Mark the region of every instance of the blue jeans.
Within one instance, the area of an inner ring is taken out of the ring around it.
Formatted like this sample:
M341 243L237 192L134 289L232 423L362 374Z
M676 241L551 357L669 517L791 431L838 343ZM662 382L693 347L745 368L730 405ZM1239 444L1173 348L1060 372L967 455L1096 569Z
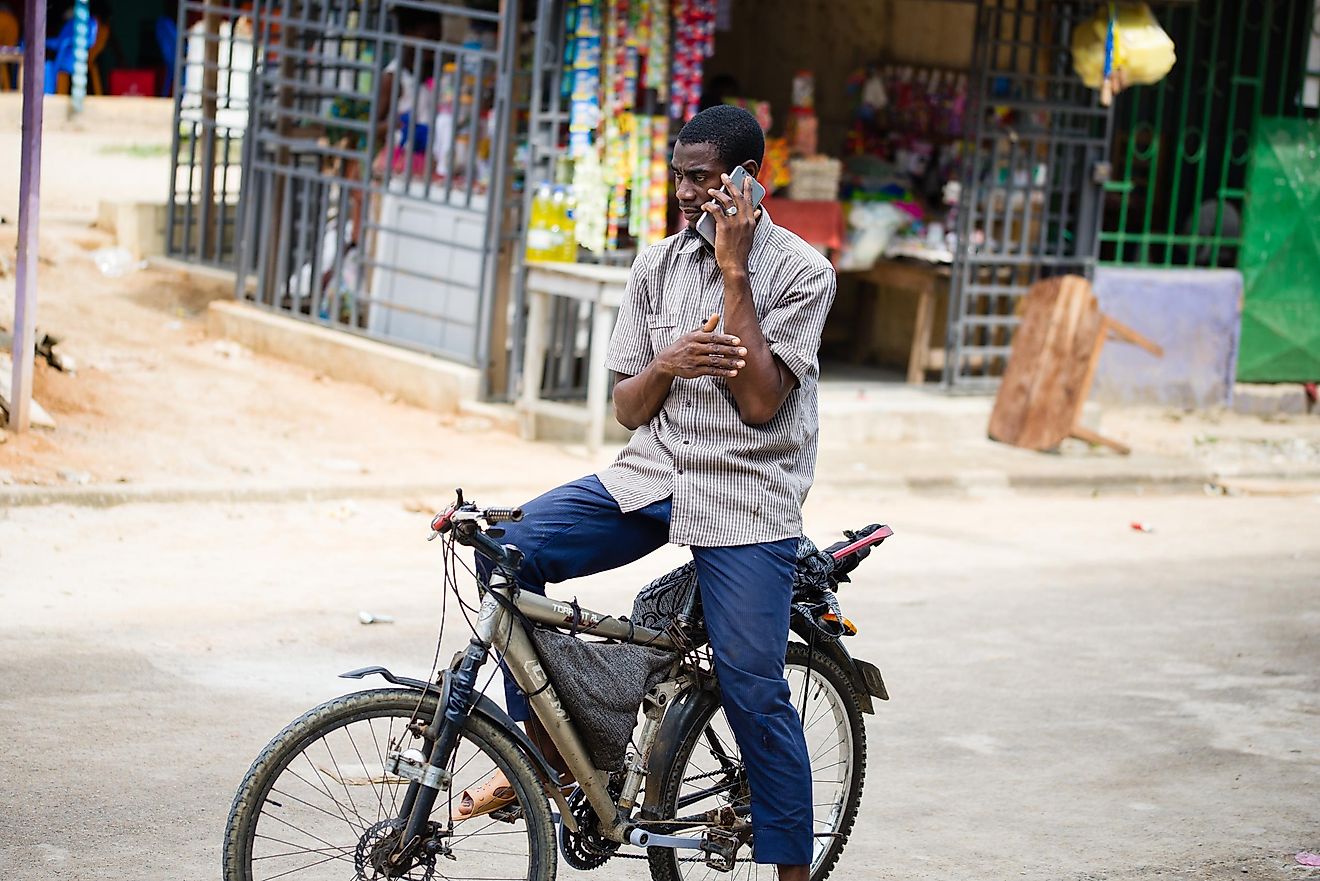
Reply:
M793 706L783 670L789 627L789 611L798 540L793 539L729 547L692 547L706 624L722 694L723 707L743 757L751 793L756 862L795 865L810 864L813 849L811 772L801 719ZM668 543L671 503L668 498L626 515L594 475L560 486L523 506L524 520L508 524L503 543L516 545L525 555L516 579L522 588L544 595L546 585L604 571L630 563ZM527 720L531 714L524 695L506 675L507 708L514 719ZM490 563L477 558L482 579L490 576Z

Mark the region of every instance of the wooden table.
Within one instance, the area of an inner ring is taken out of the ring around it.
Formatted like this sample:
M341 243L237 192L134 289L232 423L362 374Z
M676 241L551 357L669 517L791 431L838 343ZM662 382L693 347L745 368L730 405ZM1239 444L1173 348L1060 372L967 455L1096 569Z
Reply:
M6 67L5 75L6 79L6 89L21 90L22 84L24 55L23 51L14 47L0 47L0 66ZM16 80L13 84L7 82L7 69L8 65L17 65Z
M869 270L850 274L874 290L863 303L862 313L854 327L854 348L860 358L866 358L876 351L878 342L892 326L892 317L880 305L895 294L915 300L915 312L907 355L907 383L920 384L924 382L926 371L942 367L944 355L942 328L937 328L937 312L946 312L951 272L949 265L927 263L922 261L881 259Z
M629 268L571 263L532 262L528 264L526 287L528 302L521 395L517 407L523 415L524 435L532 435L536 413L552 415L586 425L585 443L592 452L601 446L604 436L609 377L606 361L607 348L630 275ZM541 398L552 296L593 304L591 340L587 368L587 408Z

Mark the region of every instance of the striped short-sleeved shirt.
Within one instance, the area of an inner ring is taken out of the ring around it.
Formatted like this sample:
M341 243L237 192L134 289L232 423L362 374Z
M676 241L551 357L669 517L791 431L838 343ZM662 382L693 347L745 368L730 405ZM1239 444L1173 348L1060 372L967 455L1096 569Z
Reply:
M675 378L659 414L638 430L613 464L597 476L626 513L672 495L671 542L706 547L743 545L800 536L802 526L801 507L812 484L818 439L817 388L819 369L817 357L822 329L835 295L836 276L830 263L792 232L774 225L767 211L757 224L748 264L751 291L766 342L799 381L772 420L762 425L744 424L724 377ZM607 367L618 374L633 376L645 369L659 352L684 334L701 327L712 313L723 313L724 281L710 246L691 229L648 248L636 259L608 352Z

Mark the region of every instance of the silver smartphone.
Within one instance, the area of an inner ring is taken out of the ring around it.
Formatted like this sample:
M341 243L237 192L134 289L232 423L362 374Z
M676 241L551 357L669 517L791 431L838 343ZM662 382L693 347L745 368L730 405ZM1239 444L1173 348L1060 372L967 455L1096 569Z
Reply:
M716 224L715 218L708 213L703 213L694 226L696 231L713 246L715 242ZM749 177L745 168L739 164L730 175L731 187L741 193L744 181ZM752 177L751 182L751 197L753 209L759 206L766 193L764 187ZM729 187L721 187L725 192L729 193Z

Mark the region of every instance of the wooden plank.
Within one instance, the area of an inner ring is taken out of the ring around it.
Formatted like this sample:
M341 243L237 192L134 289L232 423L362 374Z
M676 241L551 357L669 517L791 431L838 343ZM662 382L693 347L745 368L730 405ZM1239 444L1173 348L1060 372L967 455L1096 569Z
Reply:
M1053 450L1073 432L1077 412L1089 393L1088 372L1092 372L1097 339L1102 333L1103 317L1087 280L1074 275L1047 279L1033 285L1023 302L1023 313L990 419L989 434L995 440L1037 450Z
M1123 455L1127 455L1131 452L1130 448L1123 444L1077 424L1072 430L1071 436L1082 441L1095 445L1108 447Z
M908 384L923 384L925 380L925 373L929 365L929 357L931 346L930 338L934 319L935 304L934 281L932 276L926 289L920 293L914 325L912 345L908 363L907 380Z
M1105 316L1106 326L1109 333L1117 339L1139 346L1157 357L1162 357L1164 352L1162 347L1145 336L1124 324L1111 317Z

